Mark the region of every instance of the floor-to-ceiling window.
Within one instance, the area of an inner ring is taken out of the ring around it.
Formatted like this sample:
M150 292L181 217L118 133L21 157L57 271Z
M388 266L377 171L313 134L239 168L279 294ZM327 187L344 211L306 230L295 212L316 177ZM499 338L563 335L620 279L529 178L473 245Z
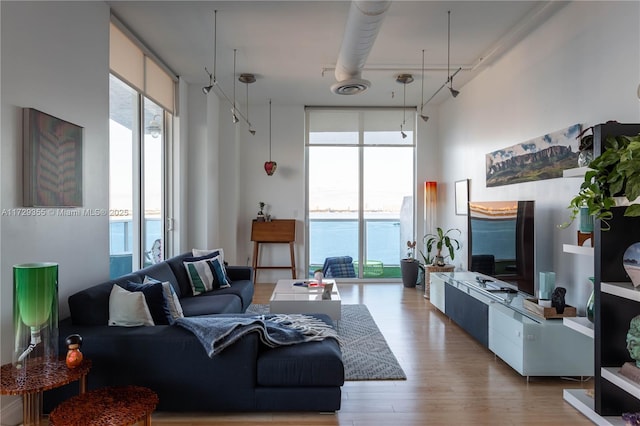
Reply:
M405 113L400 109L386 109L380 108L356 109L307 108L307 178L308 266L309 272L321 268L327 257L348 256L352 258L356 276L362 278L398 278L400 259L406 256L406 241L413 239L414 217L413 199L414 193L415 111ZM402 134L400 127L405 120Z
M112 22L111 27L110 62L112 73L110 77L110 204L109 208L110 216L109 228L110 242L110 276L115 277L161 261L164 257L170 239L166 227L168 215L166 173L168 166L166 153L171 144L171 125L174 99L175 83L170 74L148 55L144 48L132 40L123 28Z

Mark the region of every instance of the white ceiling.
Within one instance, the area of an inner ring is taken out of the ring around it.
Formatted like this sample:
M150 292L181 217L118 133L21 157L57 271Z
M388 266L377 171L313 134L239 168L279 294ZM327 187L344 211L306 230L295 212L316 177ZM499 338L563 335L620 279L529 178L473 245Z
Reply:
M395 1L390 6L361 76L371 81L372 87L362 94L349 96L332 94L329 87L336 82L333 69L339 53L350 2L339 1L108 1L113 13L169 67L188 82L204 86L208 84L205 66L212 72L214 60L214 10L217 10L216 77L224 92L233 97L233 49L237 49L236 76L242 73L254 73L258 80L249 86L249 104L266 104L271 97L274 103L332 106L402 106L402 86L394 80L399 73L412 73L416 80L407 86L406 105L420 105L422 99L428 99L447 79L447 11L451 10L451 37L450 70L464 67L454 80L454 87L462 88L460 96L464 96L464 84L562 6L566 2L514 1ZM246 85L235 80L238 103L245 104ZM421 92L422 54L425 49L424 97ZM450 96L446 89L431 101L434 105Z

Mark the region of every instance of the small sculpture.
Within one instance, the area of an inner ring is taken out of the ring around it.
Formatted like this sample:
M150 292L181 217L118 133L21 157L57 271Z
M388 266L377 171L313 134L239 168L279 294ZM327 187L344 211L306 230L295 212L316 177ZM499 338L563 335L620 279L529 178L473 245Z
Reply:
M265 203L263 202L259 202L259 209L260 209L257 215L257 219L255 219L259 222L264 222L265 220L265 212L264 214Z
M636 367L640 367L640 314L630 321L630 327L628 331L626 339L627 345L627 349L631 357L631 358L635 360Z
M556 308L557 314L563 314L566 305L565 300L566 289L562 287L556 287L552 293L551 299L552 303L552 307Z
M68 368L72 369L78 367L82 363L83 359L83 355L80 350L80 346L82 345L82 337L78 334L71 334L64 340L68 347L68 351L66 357L66 364Z

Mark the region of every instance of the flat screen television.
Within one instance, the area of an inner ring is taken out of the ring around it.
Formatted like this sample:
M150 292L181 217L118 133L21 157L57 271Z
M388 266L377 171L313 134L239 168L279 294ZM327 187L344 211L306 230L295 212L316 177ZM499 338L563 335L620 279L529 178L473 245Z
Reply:
M470 271L482 273L512 284L520 291L534 296L534 260L535 256L534 227L534 201L468 201L468 263Z

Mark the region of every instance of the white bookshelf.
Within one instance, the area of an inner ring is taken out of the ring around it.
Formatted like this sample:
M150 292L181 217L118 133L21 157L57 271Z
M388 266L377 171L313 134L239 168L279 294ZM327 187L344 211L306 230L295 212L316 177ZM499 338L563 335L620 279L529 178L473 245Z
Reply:
M568 169L563 170L563 178L580 177L584 177L585 173L590 169L587 166L583 167Z
M612 417L614 416L603 417L597 414L594 410L594 398L586 392L588 391L584 389L563 389L563 399L595 424L601 426L621 426L625 424L621 417Z
M613 295L627 299L640 302L640 288L635 288L631 282L601 282L601 292Z
M593 256L594 255L594 251L593 247L589 246L581 246L570 244L563 244L563 252L581 255Z
M570 328L591 338L594 338L594 327L592 322L585 317L563 317L563 325L564 325Z
M636 398L640 400L640 384L631 380L619 373L620 367L601 367L601 377L607 380L625 391Z

